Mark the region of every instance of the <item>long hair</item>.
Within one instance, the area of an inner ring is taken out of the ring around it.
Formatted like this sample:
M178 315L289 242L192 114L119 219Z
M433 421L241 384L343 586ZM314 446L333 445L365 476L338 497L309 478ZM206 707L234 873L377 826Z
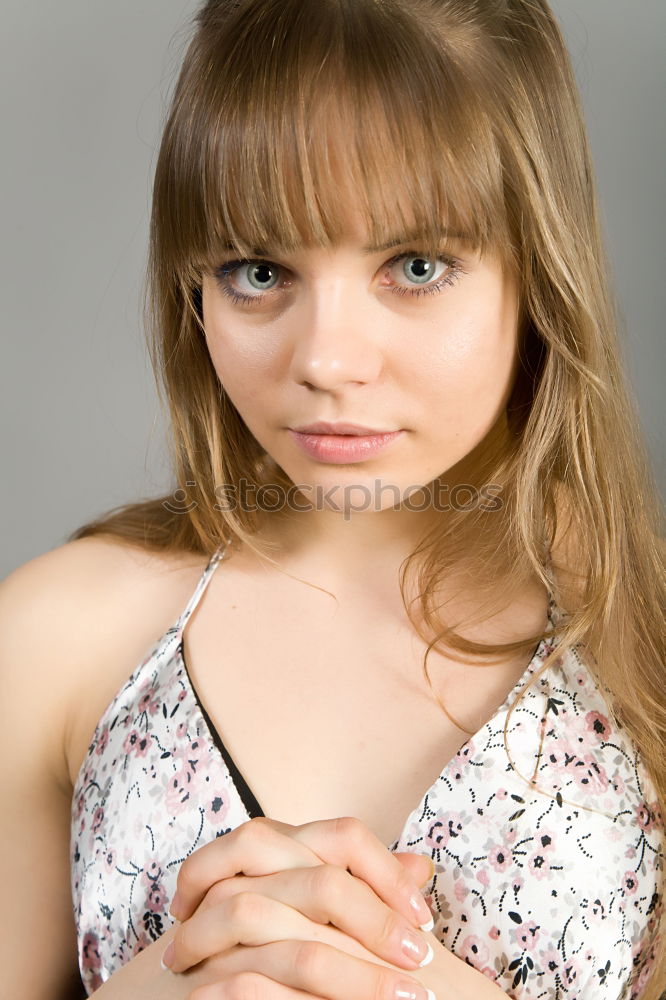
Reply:
M664 536L660 502L626 375L617 305L610 291L610 269L602 240L592 163L575 80L561 32L545 0L210 0L199 9L165 124L154 180L146 304L149 347L160 396L169 416L173 488L171 494L115 508L71 533L70 540L100 533L159 551L210 554L224 541L240 541L270 559L270 546L261 539L256 510L218 501L244 483L290 488L290 478L264 453L220 385L202 334L201 277L233 253L244 260L266 245L288 253L301 245L329 246L344 237L344 204L359 205L374 243L386 242L397 232L418 231L423 250L440 246L442 226L465 233L480 253L495 251L519 282L518 369L503 419L471 455L472 487L500 484L502 504L452 510L401 566L401 595L408 569L418 573L419 609L407 613L428 646L423 663L434 645L467 661L527 651L546 634L500 645L472 642L444 620L438 600L439 584L454 567L470 575L486 616L505 608L535 574L567 611L556 627L557 643L532 682L561 654L573 648L588 652L590 668L608 693L611 713L638 746L658 796L649 806L655 824L666 814L664 586ZM657 906L650 921L652 972L643 996L655 1000L666 986L666 947ZM178 489L188 498L184 508L173 501Z

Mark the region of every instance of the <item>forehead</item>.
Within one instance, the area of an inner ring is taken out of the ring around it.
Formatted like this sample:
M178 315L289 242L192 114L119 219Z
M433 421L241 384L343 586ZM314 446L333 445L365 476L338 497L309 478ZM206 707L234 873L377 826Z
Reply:
M247 46L230 51L224 38L217 52L212 35L206 43L196 102L182 102L182 117L175 116L165 154L159 223L170 270L181 275L213 265L223 251L246 258L268 249L288 255L304 247L333 247L350 240L370 250L418 236L421 248L433 250L441 244L443 232L464 235L473 249L506 248L510 242L501 165L486 105L438 50L421 65L404 64L397 38L387 39L382 51L354 52L355 39L349 35L339 50L328 48L326 39L309 40L297 61L287 33L265 55L267 64L241 57Z

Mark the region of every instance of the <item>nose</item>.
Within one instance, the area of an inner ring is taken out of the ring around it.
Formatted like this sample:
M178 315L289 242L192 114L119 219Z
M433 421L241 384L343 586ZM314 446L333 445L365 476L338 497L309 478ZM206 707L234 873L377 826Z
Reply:
M367 383L378 378L384 361L376 329L376 316L373 324L368 303L362 301L362 294L351 278L329 277L318 282L291 313L293 340L294 345L291 361L292 376L298 383L310 388L325 390L333 390L347 383Z

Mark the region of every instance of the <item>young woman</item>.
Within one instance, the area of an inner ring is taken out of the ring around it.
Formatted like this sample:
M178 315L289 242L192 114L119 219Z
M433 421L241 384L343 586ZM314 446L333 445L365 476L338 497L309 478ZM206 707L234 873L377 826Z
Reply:
M0 594L5 702L3 859L8 951L2 973L8 996L71 998L79 970L87 995L199 1000L327 998L649 998L666 988L662 907L664 775L664 562L657 496L622 369L589 153L568 54L546 0L209 0L199 11L164 132L155 176L150 255L150 349L172 421L174 493L112 511L7 577Z

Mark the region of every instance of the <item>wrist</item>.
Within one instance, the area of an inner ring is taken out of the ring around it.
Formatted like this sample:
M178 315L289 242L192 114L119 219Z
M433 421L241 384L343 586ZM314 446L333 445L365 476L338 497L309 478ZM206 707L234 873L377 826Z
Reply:
M412 977L434 992L438 1000L502 1000L506 1000L507 994L500 986L478 970L458 957L431 935L431 943L435 951L435 959L429 966L410 972Z

